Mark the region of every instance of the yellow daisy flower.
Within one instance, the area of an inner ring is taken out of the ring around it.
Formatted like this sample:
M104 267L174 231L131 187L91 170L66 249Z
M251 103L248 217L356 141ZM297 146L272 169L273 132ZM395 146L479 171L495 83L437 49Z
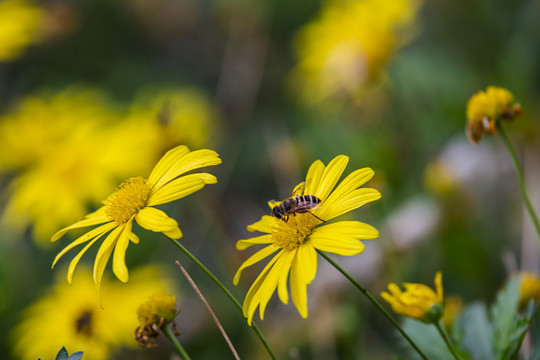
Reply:
M162 291L172 291L171 282L163 276L162 272L157 266L148 266L133 272L130 283L124 284L116 283L106 276L103 282L107 304L106 309L101 308L95 296L95 286L90 278L91 270L85 267L79 269L79 278L71 287L63 281L58 280L51 291L24 310L21 322L12 332L11 337L14 344L13 351L17 359L54 359L61 347L65 346L69 353L84 351L83 360L103 360L112 358L112 353L121 347L125 347L134 349L138 347L133 335L134 329L138 326L137 307L152 294Z
M355 98L364 86L378 77L382 69L394 52L408 41L415 21L421 0L395 0L381 1L373 0L347 1L335 0L325 2L318 17L302 28L297 35L295 46L299 63L293 74L291 83L298 89L304 101L312 105L332 97L336 98L349 96Z
M42 9L34 4L33 1L25 0L4 0L0 2L0 61L12 60L20 55L26 47L35 42L38 38L38 32L40 24L43 20L44 15Z
M434 280L436 291L423 284L413 283L404 283L405 290L403 293L395 283L390 283L388 286L390 293L385 292L381 292L381 297L391 305L394 312L406 316L428 323L437 322L443 314L443 298L442 275L440 271L436 273Z
M304 194L317 197L321 202L311 212L290 214L288 221L271 216L264 215L259 221L247 227L249 231L258 231L266 234L249 239L237 241L236 247L239 251L254 245L263 244L268 245L249 258L241 265L234 278L234 285L238 284L241 273L244 269L278 252L266 266L248 291L243 304L243 312L250 325L257 306L262 320L265 309L276 288L280 299L284 304L288 304L289 296L287 285L289 274L292 299L301 316L308 317L307 298L307 287L314 279L317 267L317 250L348 256L356 255L362 252L365 247L360 240L376 239L380 233L373 226L356 221L342 221L331 223L326 222L381 197L379 191L369 188L358 188L372 178L374 172L369 168L355 170L336 186L349 160L348 156L340 155L335 158L326 166L319 160L315 161L309 169L306 178Z
M105 234L109 233L99 248L94 264L93 277L98 289L100 285L105 267L113 251L113 271L117 278L124 282L128 282L128 270L125 263L125 255L130 241L136 244L140 241L138 236L132 232L132 226L134 221L144 228L155 232L161 232L172 239L179 239L182 235L177 221L171 218L164 212L154 206L177 200L203 188L207 184L213 184L217 182L216 178L212 175L207 173L197 173L181 176L185 173L195 169L220 164L221 160L216 152L204 149L191 152L187 147L182 145L167 152L153 169L147 180L140 176L131 178L122 183L118 189L104 201L104 206L74 224L59 231L51 237L52 242L56 241L70 230L96 225L100 225L81 236L61 251L56 257L53 263L52 268L64 254L76 246L87 243L83 249L72 260L68 269L67 280L71 283L74 270L80 259L89 248Z
M88 206L98 206L101 201L119 181L134 173L148 172L163 153L158 155L149 139L155 137L150 131L138 129L129 130L133 127L122 120L105 93L95 89L74 86L56 93L43 92L27 96L13 106L11 110L0 117L0 142L4 146L0 156L0 176L8 185L0 192L5 201L0 217L1 226L10 232L9 238L18 238L30 227L35 241L40 245L50 246L49 239L57 230L78 220L88 212Z

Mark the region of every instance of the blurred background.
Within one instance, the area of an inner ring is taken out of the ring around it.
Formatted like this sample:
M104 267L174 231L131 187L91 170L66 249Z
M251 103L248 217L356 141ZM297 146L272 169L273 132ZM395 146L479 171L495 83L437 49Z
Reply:
M124 285L107 269L110 294L104 291L105 310L98 310L93 287L84 285L90 274L77 268L72 289L65 280L67 258L51 271L53 257L77 235L72 233L53 244L48 241L56 231L95 209L123 180L131 176L146 176L164 152L179 144L217 150L224 164L207 170L218 177L218 183L164 208L178 221L183 232L182 241L241 301L262 267L258 265L245 271L238 287L231 285L235 271L255 251L236 251L235 241L253 236L245 227L269 212L267 200L286 198L316 158L326 163L340 153L351 157L345 174L362 167L372 167L377 175L366 185L379 189L383 198L346 215L379 228L381 238L366 242L366 252L354 257L333 257L377 297L389 282L421 282L432 286L435 272L442 269L446 292L468 301L491 301L508 274L519 269L539 272L538 239L525 212L513 165L499 137L484 138L478 146L469 144L464 133L466 103L471 95L491 84L508 88L522 105L525 114L507 128L521 160L534 205L540 210L540 126L540 1L435 0L275 1L213 0L52 0L48 1L0 0L0 320L0 353L12 359L53 358L63 344L69 352L86 351L84 359L138 359L173 358L174 349L162 338L157 349L140 349L132 336L137 322L133 309L159 287L175 295L182 311L176 321L182 344L194 359L228 358L228 347L204 307L174 263L178 259L186 267L213 308L243 359L267 358L267 354L239 312L197 268L160 235L138 228L141 244L129 246L126 263L134 276ZM292 304L284 306L274 295L263 322L254 317L279 359L393 359L403 346L390 323L333 268L320 259L317 277L308 288L310 318L302 319ZM97 251L96 245L81 260L90 267Z

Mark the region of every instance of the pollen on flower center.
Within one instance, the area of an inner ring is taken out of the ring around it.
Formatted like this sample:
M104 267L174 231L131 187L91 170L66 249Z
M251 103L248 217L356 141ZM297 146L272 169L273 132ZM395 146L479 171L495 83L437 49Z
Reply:
M110 220L120 224L124 224L141 209L146 205L152 187L147 180L141 177L132 177L122 183L118 189L104 202L106 206L106 213Z
M296 248L307 241L313 230L320 222L316 217L308 213L298 213L293 215L290 215L288 221L278 220L272 231L272 241L277 246L286 249L291 250Z

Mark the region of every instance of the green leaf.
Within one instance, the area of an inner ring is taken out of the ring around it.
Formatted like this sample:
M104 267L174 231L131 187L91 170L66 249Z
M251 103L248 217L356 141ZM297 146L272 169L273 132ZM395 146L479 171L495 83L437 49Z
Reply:
M83 354L83 352L81 351L77 352L76 352L72 354L69 358L69 360L80 360L82 358Z
M473 356L471 357L477 360L490 360L494 359L494 354L492 342L494 336L492 327L488 317L486 306L482 303L473 303L467 307L461 316L459 324L462 328L463 334L463 346Z
M497 294L496 301L492 307L491 312L494 330L494 345L499 354L503 353L516 341L516 337L519 338L517 334L521 332L518 328L518 323L517 319L520 291L520 277L514 277L507 282L505 287Z
M453 356L450 353L446 344L433 324L427 324L410 318L406 318L402 325L404 330L408 334L427 357L429 359L454 360ZM411 358L419 358L416 352L408 345L411 354Z
M83 354L83 352L79 352L73 353L70 357L65 347L62 347L60 351L58 353L56 357L56 360L79 360L82 358Z
M68 352L67 351L65 347L62 347L58 353L56 357L56 360L69 360Z

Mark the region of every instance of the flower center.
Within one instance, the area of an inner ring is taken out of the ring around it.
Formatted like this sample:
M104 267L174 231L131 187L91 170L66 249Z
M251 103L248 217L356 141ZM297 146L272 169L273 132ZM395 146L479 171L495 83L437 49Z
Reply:
M320 222L316 217L308 213L298 213L290 215L288 221L278 220L272 231L272 241L277 246L284 249L291 250L296 248L307 241L313 230Z
M109 219L119 224L124 224L141 209L146 205L152 187L147 180L141 177L132 177L121 184L117 190L104 201L106 207L106 213Z
M87 310L82 313L81 314L76 320L75 325L77 334L81 334L91 338L92 334L92 312Z

